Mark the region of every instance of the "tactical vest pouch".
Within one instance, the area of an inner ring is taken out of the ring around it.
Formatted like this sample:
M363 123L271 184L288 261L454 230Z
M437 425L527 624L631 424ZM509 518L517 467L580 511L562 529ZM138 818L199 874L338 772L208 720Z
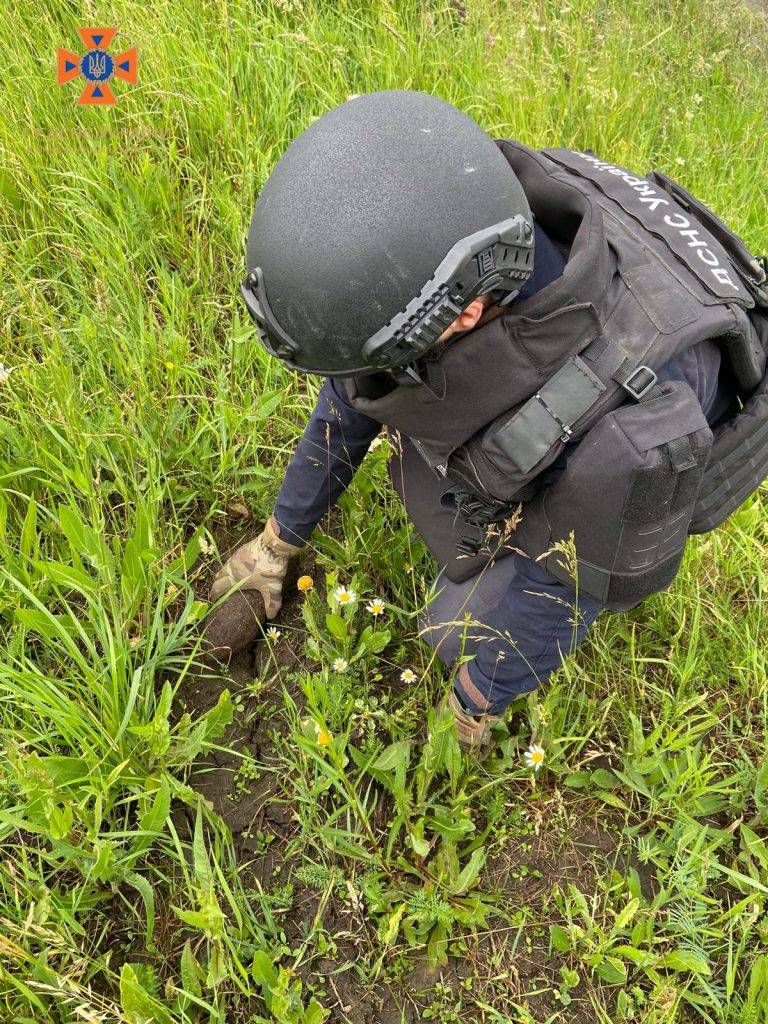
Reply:
M753 492L768 475L768 374L757 390L733 419L715 428L712 453L694 509L689 533L704 533L716 528Z
M674 381L659 385L658 396L638 404L626 405L604 416L586 435L569 459L561 476L525 507L523 518L513 538L528 554L546 554L546 567L557 577L572 584L575 570L578 589L613 610L626 610L672 582L681 560L694 506L711 450L712 434L694 392L683 382ZM558 542L566 542L574 533L576 565L566 552L551 550Z

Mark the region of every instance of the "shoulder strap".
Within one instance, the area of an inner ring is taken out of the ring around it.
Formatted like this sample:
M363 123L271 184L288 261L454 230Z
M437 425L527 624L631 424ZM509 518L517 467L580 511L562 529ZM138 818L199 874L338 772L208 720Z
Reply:
M766 256L753 256L743 240L724 223L709 207L669 176L659 171L651 171L647 176L648 180L664 189L689 213L693 215L723 246L740 276L755 299L755 303L763 307L768 306L768 292L765 288L766 276Z
M508 421L486 440L515 463L522 474L527 474L549 454L558 454L557 442L567 443L571 439L574 426L590 413L598 403L605 404L605 411L624 402L627 395L638 402L655 396L658 390L656 371L644 364L633 364L618 345L600 336L578 355L571 357Z

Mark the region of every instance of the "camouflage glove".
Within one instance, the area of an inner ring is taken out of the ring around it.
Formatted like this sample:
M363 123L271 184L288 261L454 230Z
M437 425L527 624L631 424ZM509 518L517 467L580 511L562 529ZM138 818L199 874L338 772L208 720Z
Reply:
M271 516L262 533L253 541L239 547L223 566L217 575L210 592L210 597L213 602L240 583L239 589L257 590L263 598L267 619L273 619L279 611L282 603L282 590L290 558L303 550L280 539L275 519Z

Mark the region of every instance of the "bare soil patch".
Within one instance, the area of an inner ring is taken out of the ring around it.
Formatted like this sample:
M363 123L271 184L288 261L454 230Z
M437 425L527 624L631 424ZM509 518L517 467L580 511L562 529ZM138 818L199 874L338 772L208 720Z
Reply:
M422 1020L471 1021L490 1018L477 1008L478 1001L503 1013L513 1002L529 1008L534 1015L548 1015L561 1008L554 995L561 960L550 955L549 924L553 921L550 896L553 886L572 883L589 894L609 861L618 859L622 822L597 810L576 793L558 793L551 829L544 815L537 834L511 837L486 865L484 887L497 895L501 913L486 932L464 938L443 968L431 969L426 960L398 947L388 951L372 975L371 966L380 955L375 928L362 909L351 904L340 886L322 906L323 927L332 948L308 956L298 971L307 985L319 994L333 1021L351 1024L400 1024ZM276 895L273 904L288 945L295 949L312 930L321 895L295 877L303 858L296 841L300 832L299 813L280 771L279 745L286 740L287 729L282 716L282 684L263 682L307 668L301 654L301 621L297 598L288 597L280 618L281 638L276 644L262 639L235 656L224 671L186 680L178 697L185 709L200 714L215 704L223 687L228 687L239 709L218 750L199 763L190 781L221 816L233 834L242 884ZM594 1010L577 988L567 1012L573 1024L592 1024ZM517 909L541 907L540 924L522 927L514 922ZM256 768L255 777L242 781L243 755ZM290 694L300 706L301 694L296 686ZM240 539L220 546L222 551L233 549ZM301 571L312 571L305 561Z

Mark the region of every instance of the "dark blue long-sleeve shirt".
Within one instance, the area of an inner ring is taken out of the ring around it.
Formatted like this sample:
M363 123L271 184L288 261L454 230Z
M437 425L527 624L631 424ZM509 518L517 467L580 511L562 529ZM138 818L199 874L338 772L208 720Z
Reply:
M287 468L274 511L281 535L289 543L302 545L307 542L313 529L328 510L334 506L348 485L381 427L377 421L355 409L349 401L343 383L335 379L327 379L321 388L315 408ZM661 380L681 379L687 381L696 394L711 423L724 412L728 402L727 392L718 383L721 359L720 349L715 342L706 341L686 351L681 357L666 364L657 374ZM533 273L515 301L522 301L558 278L563 272L565 258L541 227L535 224L535 265Z

